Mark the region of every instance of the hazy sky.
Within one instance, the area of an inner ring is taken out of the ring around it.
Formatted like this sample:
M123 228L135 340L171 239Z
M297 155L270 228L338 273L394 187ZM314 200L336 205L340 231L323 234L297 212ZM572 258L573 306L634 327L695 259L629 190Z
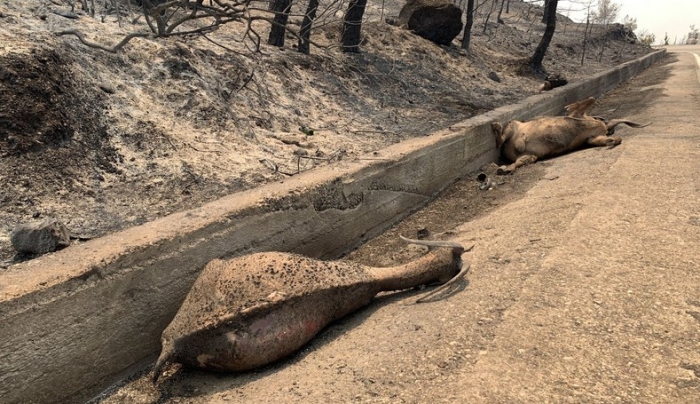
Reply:
M621 22L625 15L636 18L638 26L637 33L644 29L654 34L658 44L663 40L665 33L668 33L669 43L673 44L675 37L678 41L690 31L690 25L693 24L700 29L700 0L611 0L621 6L617 22ZM559 0L558 13L566 14L565 9L570 8L578 10L582 9L581 3L588 0L578 0L574 3L563 0ZM577 21L585 21L585 12L571 13L570 18Z

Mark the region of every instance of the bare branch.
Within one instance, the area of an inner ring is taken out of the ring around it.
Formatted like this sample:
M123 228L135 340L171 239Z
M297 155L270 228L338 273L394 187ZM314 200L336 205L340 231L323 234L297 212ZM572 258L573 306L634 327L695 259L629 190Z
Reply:
M66 30L64 31L57 32L54 34L58 36L69 35L74 35L85 45L89 47L99 49L107 52L114 53L118 52L122 48L132 39L138 37L144 38L153 36L149 33L133 33L129 34L125 37L118 43L111 48L92 42L88 41L82 33L77 30Z

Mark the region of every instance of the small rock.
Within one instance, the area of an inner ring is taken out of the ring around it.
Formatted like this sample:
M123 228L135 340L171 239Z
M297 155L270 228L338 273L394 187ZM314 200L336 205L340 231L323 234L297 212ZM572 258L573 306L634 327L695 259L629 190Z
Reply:
M77 19L80 17L75 13L73 12L68 10L56 9L57 10L53 10L53 13L62 17L70 19Z
M421 240L426 239L430 236L430 231L426 228L422 228L418 230L417 231L417 239Z
M101 90L108 94L113 94L115 93L115 89L112 87L106 84L102 84L98 86Z
M21 253L42 254L54 251L60 247L64 247L70 244L70 240L68 230L62 222L52 218L47 218L40 222L21 224L13 229L10 236L12 245L16 251Z
M496 82L501 82L501 79L497 73L493 71L492 71L488 74L488 78Z

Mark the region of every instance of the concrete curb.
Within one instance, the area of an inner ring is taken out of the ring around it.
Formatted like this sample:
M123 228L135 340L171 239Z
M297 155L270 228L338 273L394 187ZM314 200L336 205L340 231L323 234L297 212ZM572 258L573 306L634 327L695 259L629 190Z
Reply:
M172 318L201 268L211 259L267 250L292 251L319 258L336 258L419 208L452 182L498 157L489 123L561 113L565 104L591 96L601 95L645 69L665 55L665 50L660 50L597 75L588 80L528 98L518 104L502 107L422 138L416 138L391 146L363 159L348 160L293 177L287 180L225 197L196 209L173 214L158 220L97 239L11 267L0 275L0 399L3 403L56 402L77 401L88 398L136 369L145 367L160 349L159 335Z

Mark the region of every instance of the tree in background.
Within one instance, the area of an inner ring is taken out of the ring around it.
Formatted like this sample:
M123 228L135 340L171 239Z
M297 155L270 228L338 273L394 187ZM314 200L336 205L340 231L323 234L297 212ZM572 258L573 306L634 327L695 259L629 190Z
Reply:
M505 0L502 0L499 12L497 16L497 23L504 24L504 22L502 19L502 15L505 3Z
M654 43L656 39L654 34L648 32L648 30L644 29L639 32L638 37L639 42L643 44L643 45L650 46Z
M636 18L633 18L626 14L622 21L625 33L625 38L631 38L629 39L635 38L636 41L638 41L638 38L636 38L634 33L637 29L637 22ZM634 41L625 40L622 45L621 53L624 54L626 53L626 47L628 43L634 43Z
M483 32L484 33L486 33L487 29L487 25L494 10L498 3L498 0L493 0L493 1L484 21Z
M547 23L549 16L549 6L550 0L545 0L544 3L543 10L542 23Z
M546 12L548 13L548 19L547 19L545 31L530 61L533 71L542 73L544 70L542 63L545 55L555 31L556 25L556 12L558 0L548 0Z
M636 18L632 18L628 15L626 15L623 19L623 24L626 29L632 32L636 31L638 27Z
M355 53L359 53L360 36L362 19L365 9L367 0L351 0L344 16L344 20L341 38L341 42L344 52Z
M268 44L275 46L282 47L284 46L285 33L288 19L292 4L292 0L273 0L270 5L270 9L274 14L273 20L268 39Z
M604 26L604 28L616 20L620 9L620 5L609 0L599 0L597 10L598 11L592 12L593 22ZM604 35L598 58L599 63L602 59L607 42L608 36Z
M466 23L464 29L464 33L462 41L462 49L469 50L471 31L474 21L474 0L468 0L466 8Z
M313 22L315 18L319 3L318 0L309 0L307 8L299 33L300 36L298 44L298 51L305 54L309 54L310 48L309 44L310 38L310 33Z
M682 44L686 44L691 45L698 44L700 41L700 29L696 28L694 24L690 26L690 30L687 41L682 41Z
M594 23L605 25L607 25L613 22L617 19L620 8L620 5L609 0L599 0L596 12L595 10L591 15Z

